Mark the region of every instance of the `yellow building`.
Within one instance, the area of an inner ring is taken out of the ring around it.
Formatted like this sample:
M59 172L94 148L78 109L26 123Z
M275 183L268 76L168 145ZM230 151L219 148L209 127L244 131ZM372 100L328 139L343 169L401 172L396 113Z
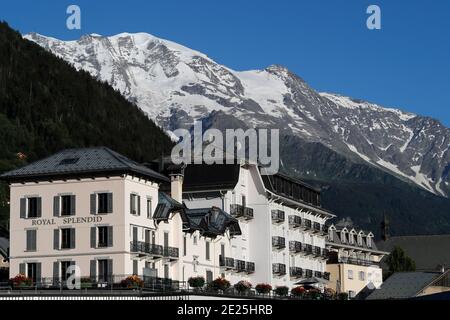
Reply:
M382 283L382 270L379 264L384 255L389 253L378 250L373 239L374 235L370 232L366 232L349 227L342 227L331 225L328 229L328 237L326 245L329 252L329 257L327 265L327 270L330 274L330 278L329 287L336 290L338 293L347 292L350 298L354 298L365 288L372 290L380 287Z

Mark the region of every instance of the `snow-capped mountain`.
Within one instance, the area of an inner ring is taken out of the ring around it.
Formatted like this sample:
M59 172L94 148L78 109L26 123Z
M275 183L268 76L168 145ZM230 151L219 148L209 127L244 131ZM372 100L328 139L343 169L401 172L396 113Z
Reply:
M109 37L93 34L84 36L76 41L63 41L33 33L24 36L71 63L78 69L84 69L99 79L107 82L136 104L162 127L169 131L182 127L190 127L195 120L223 117L223 123L236 122L251 127L261 127L280 128L285 136L294 136L309 142L318 142L353 161L370 164L438 195L450 196L450 129L433 119L334 94L316 92L302 79L282 66L271 66L263 70L238 72L217 63L201 53L170 41L160 39L145 33L128 34L124 33Z

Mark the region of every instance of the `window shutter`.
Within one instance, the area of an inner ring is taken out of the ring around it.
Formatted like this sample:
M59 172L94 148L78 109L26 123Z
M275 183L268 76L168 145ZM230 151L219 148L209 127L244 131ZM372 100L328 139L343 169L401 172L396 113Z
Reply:
M25 263L20 263L19 266L19 273L23 275L25 275Z
M26 250L29 251L35 251L36 249L36 230L27 230L26 233Z
M135 195L134 194L130 194L130 214L134 214L134 199Z
M40 263L36 263L36 282L41 282L41 271L42 267L41 269L42 264Z
M60 197L58 196L54 196L53 209L53 216L57 217L60 216Z
M70 248L73 249L75 248L76 239L75 236L76 235L75 228L71 228L73 229L70 229Z
M36 251L37 247L37 230L32 230L31 236L32 234L31 245L31 250Z
M73 215L75 215L76 211L76 197L75 195L71 195L70 198L70 202L71 210L70 214Z
M97 263L97 261L95 260L91 260L90 263L90 276L91 280L95 282L96 280Z
M107 237L108 235L108 247L112 247L113 245L113 228L112 226L108 226L107 233L108 231Z
M31 234L32 230L26 230L26 251L30 251L31 249Z
M59 278L59 261L58 263L57 261L53 263L53 274L54 282L56 282Z
M91 227L91 248L96 248L96 227Z
M108 259L108 264L107 269L108 269L107 271L108 281L111 281L112 283L113 267L113 261L112 259Z
M28 199L24 198L21 198L20 201L20 218L21 218L25 219L26 217L26 200Z
M112 193L108 193L107 198L108 213L112 213L113 211L113 195Z
M139 196L137 196L137 215L139 215L140 217L141 211L141 197Z
M60 248L59 239L60 241L60 231L59 229L55 229L54 232L54 248L55 250L59 250Z
M97 195L95 194L91 194L90 197L90 212L93 216L94 215L97 213L96 210L96 201Z
M37 217L41 217L42 215L42 199L43 198L39 197L37 199Z

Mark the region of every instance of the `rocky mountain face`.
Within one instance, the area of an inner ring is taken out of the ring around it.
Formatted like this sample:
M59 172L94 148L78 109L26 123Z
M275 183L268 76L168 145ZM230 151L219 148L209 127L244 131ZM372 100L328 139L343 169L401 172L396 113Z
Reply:
M86 70L95 77L109 83L131 101L135 103L162 127L169 132L179 128L190 128L195 120L201 120L208 125L221 128L236 127L280 128L282 140L282 165L284 169L304 178L319 182L326 185L348 183L383 183L394 180L408 190L411 185L433 193L437 197L450 197L450 130L434 119L380 106L369 102L329 93L320 93L311 88L303 79L281 66L271 66L263 70L238 72L217 63L201 53L172 42L143 33L130 34L123 33L109 37L104 37L96 34L86 35L76 41L63 41L37 34L29 34L23 37L35 42L80 69ZM317 163L323 163L324 167L318 167ZM373 226L374 220L366 225Z

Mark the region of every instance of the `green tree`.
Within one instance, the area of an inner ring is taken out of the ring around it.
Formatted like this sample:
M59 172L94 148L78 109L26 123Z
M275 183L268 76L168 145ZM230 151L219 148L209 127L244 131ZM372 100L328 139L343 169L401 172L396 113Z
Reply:
M402 248L396 246L390 254L386 259L386 263L389 268L388 275L389 276L396 272L408 272L416 270L415 262L409 257L406 254Z

